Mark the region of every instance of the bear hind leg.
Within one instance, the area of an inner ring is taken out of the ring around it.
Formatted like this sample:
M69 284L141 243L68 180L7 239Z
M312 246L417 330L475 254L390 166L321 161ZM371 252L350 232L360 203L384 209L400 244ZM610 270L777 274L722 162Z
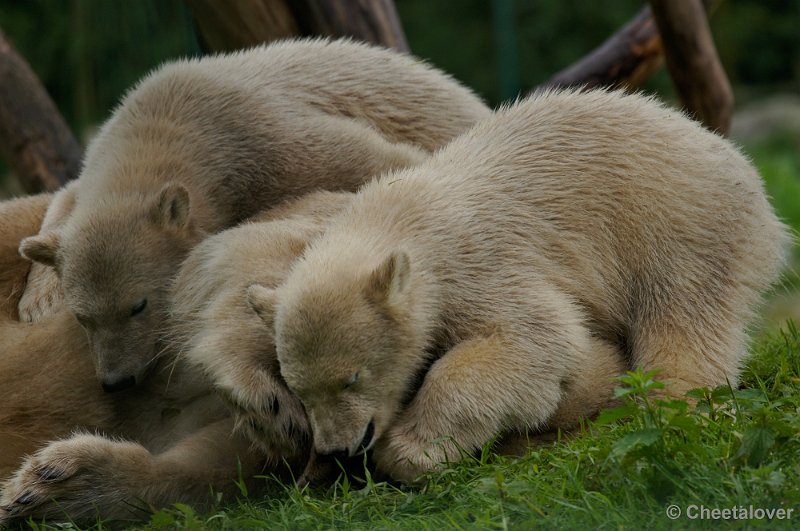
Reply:
M644 371L659 370L658 377L667 385L666 392L673 396L682 396L689 390L700 387L714 387L728 384L737 385L741 365L747 354L747 338L744 322L730 317L724 318L721 311L718 315L705 315L701 312L659 316L643 320L633 328L630 340L632 363L633 367L641 367Z

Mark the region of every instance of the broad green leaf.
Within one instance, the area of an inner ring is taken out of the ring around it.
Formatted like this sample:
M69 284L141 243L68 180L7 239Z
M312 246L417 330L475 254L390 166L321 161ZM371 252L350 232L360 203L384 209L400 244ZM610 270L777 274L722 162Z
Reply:
M616 442L612 449L612 455L616 457L622 457L628 454L632 450L644 446L649 446L659 440L662 434L662 430L655 428L645 428L629 433Z
M748 429L744 432L740 446L733 459L739 459L744 460L751 466L758 466L765 458L775 442L775 434L771 429L761 426L755 426Z
M670 426L679 428L688 434L693 434L697 432L699 428L699 424L697 418L695 417L684 415L675 415L669 420L668 425Z
M595 420L593 424L600 426L613 423L621 419L629 417L636 413L638 409L634 404L628 404L602 411Z

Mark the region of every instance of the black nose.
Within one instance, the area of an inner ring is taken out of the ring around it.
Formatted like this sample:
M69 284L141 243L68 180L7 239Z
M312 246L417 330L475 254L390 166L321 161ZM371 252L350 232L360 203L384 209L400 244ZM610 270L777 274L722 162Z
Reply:
M108 393L113 393L121 391L134 386L136 382L135 376L129 376L123 378L116 381L111 382L103 381L102 386L103 390Z
M374 421L370 421L364 436L359 446L359 450L363 451L367 449L372 441L374 434L375 430Z
M320 454L320 456L329 459L335 459L341 461L339 462L344 462L349 456L349 452L345 449L338 449L324 454Z

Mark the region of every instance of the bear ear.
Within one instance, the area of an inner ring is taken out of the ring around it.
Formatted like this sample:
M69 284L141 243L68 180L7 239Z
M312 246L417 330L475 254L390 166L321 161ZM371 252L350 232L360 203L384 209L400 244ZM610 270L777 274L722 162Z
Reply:
M368 296L375 301L384 302L389 302L396 301L397 297L403 294L407 291L410 279L411 266L409 257L407 253L400 251L394 252L377 267L370 275L366 288Z
M258 314L260 318L268 324L272 323L276 301L275 293L274 289L267 288L259 284L251 284L247 290L247 300L252 309Z
M56 263L56 257L60 242L58 234L54 232L49 232L41 234L23 239L20 244L19 249L19 253L24 257L34 262L37 262L48 266L55 267Z
M184 228L189 223L190 207L190 199L188 191L182 184L172 182L166 184L161 190L151 209L151 217L154 222L165 228L178 229Z

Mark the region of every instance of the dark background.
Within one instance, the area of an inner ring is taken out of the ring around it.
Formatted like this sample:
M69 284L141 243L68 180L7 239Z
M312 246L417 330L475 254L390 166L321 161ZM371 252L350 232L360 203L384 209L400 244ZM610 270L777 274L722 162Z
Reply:
M168 59L200 54L189 8L180 0L0 0L0 26L20 51L30 62L79 137L86 126L103 121L125 90L151 68ZM542 82L595 47L639 10L643 3L635 0L395 0L412 51L459 78L494 105ZM800 93L800 0L724 0L712 16L711 25L722 61L731 79L739 104L775 91ZM663 70L645 87L671 99L671 86Z

